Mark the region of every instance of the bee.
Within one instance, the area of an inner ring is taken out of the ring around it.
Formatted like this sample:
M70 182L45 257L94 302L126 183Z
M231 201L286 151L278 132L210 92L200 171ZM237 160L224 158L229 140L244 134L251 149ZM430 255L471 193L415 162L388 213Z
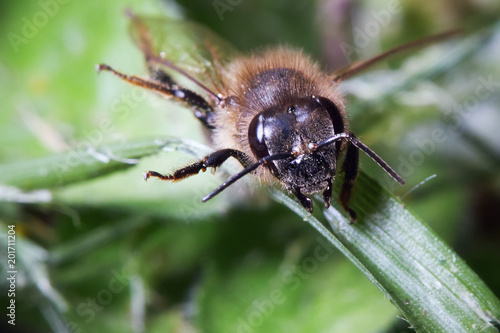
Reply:
M279 184L295 196L304 208L312 214L313 206L310 195L321 191L326 209L330 206L333 182L337 173L341 155L345 152L342 168L345 174L339 197L339 203L349 214L352 220L356 220L356 213L348 206L358 171L359 150L364 152L397 182L402 185L406 182L381 158L361 141L349 130L344 97L337 88L341 82L394 53L449 37L454 32L449 32L414 41L333 73L324 73L320 67L301 51L285 47L278 47L247 56L239 55L223 58L218 54L214 43L207 45L208 56L202 58L206 65L203 71L190 71L164 56L176 42L164 40L166 31L172 35L172 22L167 19L146 19L129 12L134 40L144 55L150 75L148 79L122 73L105 64L98 65L96 70L110 72L131 84L155 91L191 109L194 115L208 131L215 151L202 159L168 174L151 171L144 172L145 181L152 177L169 181L178 181L194 175L209 168L215 169L232 157L243 165L243 170L235 174L210 193L202 198L203 202L209 200L250 172L264 184ZM173 78L174 74L196 85L197 91L185 87ZM185 58L191 60L196 57L196 52L185 52Z

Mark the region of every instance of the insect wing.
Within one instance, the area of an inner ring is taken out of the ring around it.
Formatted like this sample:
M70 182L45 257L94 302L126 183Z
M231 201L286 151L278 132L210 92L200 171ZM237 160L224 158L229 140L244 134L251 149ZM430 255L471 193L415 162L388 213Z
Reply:
M167 60L204 84L216 90L220 82L218 72L230 56L236 54L234 47L206 28L194 23L165 17L131 16L131 34L134 41L143 52L149 65L154 68L160 68L173 76L176 80L183 81L182 76L166 66L151 59L155 57Z

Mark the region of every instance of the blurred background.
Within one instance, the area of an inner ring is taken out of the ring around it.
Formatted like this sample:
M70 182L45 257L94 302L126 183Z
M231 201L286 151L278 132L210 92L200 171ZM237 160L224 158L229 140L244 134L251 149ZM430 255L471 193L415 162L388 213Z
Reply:
M127 7L139 14L155 14L183 18L205 25L244 53L281 43L304 49L329 72L420 37L456 28L465 30L458 40L393 57L340 86L348 96L350 124L354 133L406 178L407 186L397 187L370 159L362 157L361 168L401 197L404 203L455 250L499 297L500 293L500 215L500 110L500 3L494 0L382 1L317 0L313 1L214 0L210 1L133 1L79 2L66 0L1 2L0 6L0 102L0 164L5 165L116 144L131 143L173 136L206 143L200 124L189 111L104 73L97 75L94 65L105 62L129 74L147 75L142 55L131 41L124 11ZM18 272L16 295L16 327L7 324L4 316L0 324L3 332L319 332L411 332L408 325L374 285L337 251L323 245L314 230L286 208L270 201L264 192L239 186L202 205L200 199L224 179L224 174L202 174L179 183L143 182L143 170L170 170L193 160L184 154L160 152L107 176L93 178L82 166L67 160L70 169L81 170L80 182L24 195L11 186L0 186L1 260L5 266L7 225L16 224ZM293 273L321 245L328 256L314 271L299 277ZM8 304L6 269L2 269L0 304ZM48 169L34 169L29 178ZM48 160L49 172L59 169Z

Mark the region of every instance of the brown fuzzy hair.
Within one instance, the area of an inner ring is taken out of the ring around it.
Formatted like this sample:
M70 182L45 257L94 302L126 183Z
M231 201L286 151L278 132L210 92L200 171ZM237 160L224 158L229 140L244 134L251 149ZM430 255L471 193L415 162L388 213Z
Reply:
M250 56L237 58L226 65L222 74L223 94L226 102L215 110L215 127L213 139L217 149L230 148L242 151L252 159L247 163L253 163L257 162L252 152L248 138L248 131L251 121L261 112L275 105L287 105L297 98L320 96L331 100L345 118L345 109L342 95L336 89L338 83L320 70L318 65L300 51L282 47L275 49L270 49ZM255 171L258 178L267 183L275 180L267 168L260 168ZM269 71L271 75L266 76Z

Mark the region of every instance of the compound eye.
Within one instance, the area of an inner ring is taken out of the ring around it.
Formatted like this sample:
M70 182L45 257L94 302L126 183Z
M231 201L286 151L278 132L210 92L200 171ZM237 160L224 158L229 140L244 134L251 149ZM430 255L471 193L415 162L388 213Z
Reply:
M264 140L264 130L265 116L261 113L255 117L250 124L248 133L249 143L253 153L258 160L264 157L269 156L269 152Z

